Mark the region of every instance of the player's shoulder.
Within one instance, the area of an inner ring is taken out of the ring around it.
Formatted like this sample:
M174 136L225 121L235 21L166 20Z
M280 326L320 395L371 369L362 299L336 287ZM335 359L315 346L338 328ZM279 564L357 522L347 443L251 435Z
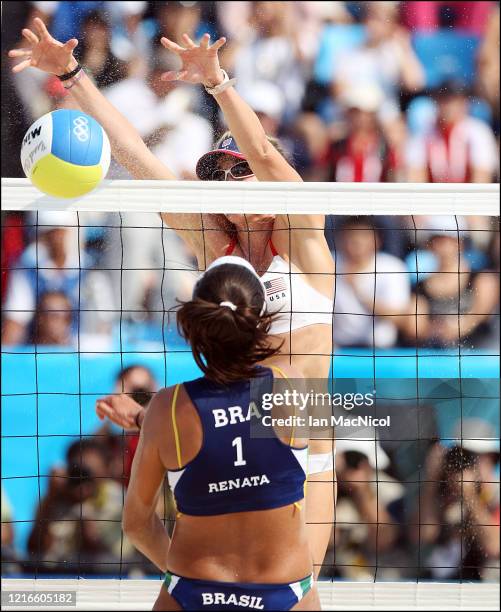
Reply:
M158 422L164 422L166 419L170 424L173 419L173 412L176 420L181 421L185 420L186 418L190 419L193 415L194 410L190 410L193 406L191 399L182 383L160 389L154 396L148 408L148 412L152 415L151 420Z
M296 369L290 364L288 360L279 356L279 358L274 360L272 364L266 365L264 366L270 368L274 376L280 378L286 376L295 376L297 373Z
M182 385L176 385L160 389L153 397L147 409L143 427L150 440L156 440L159 447L161 447L167 442L174 440L175 432L175 427L184 430L193 424L193 410L190 410L190 401Z

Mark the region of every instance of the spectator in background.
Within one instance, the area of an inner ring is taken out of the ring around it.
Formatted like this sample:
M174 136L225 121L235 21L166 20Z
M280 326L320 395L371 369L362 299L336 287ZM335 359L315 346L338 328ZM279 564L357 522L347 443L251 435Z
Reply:
M39 505L32 532L28 544L28 549L34 560L46 560L64 562L69 565L85 562L89 573L115 571L113 564L118 564L132 553L132 548L123 537L121 530L121 518L123 503L123 488L110 478L107 453L101 444L91 439L81 439L72 444L67 451L67 465L63 468L57 468L52 471L47 492Z
M329 131L320 117L315 112L301 112L285 134L281 134L281 141L288 150L292 151L294 166L304 181L323 181L326 177L326 159L330 144Z
M413 32L431 32L441 28L452 28L475 35L482 35L485 31L487 21L494 2L481 0L471 1L420 1L402 1L404 20L407 27Z
M496 566L499 558L499 494L492 496L492 490L499 489L495 484L494 466L499 459L499 444L497 452L478 439L463 439L461 444L447 448L438 442L432 444L425 468L421 496L424 501L434 500L434 503L423 503L418 506L421 529L410 531L411 539L420 545L427 558L423 565L425 569L424 577L439 580L481 580L484 566ZM471 438L478 438L478 434L473 434Z
M367 38L363 46L353 49L342 55L337 63L336 79L334 83L334 97L342 96L343 92L358 86L375 86L381 89L384 95L384 99L379 111L379 116L385 125L397 120L400 114L399 93L401 89L414 94L425 86L425 77L423 69L412 47L409 32L399 25L399 10L397 2L367 2L364 22Z
M495 138L491 129L486 123L468 115L469 105L468 92L463 84L456 82L449 82L437 89L434 94L437 104L437 113L435 125L430 134L414 136L409 143L407 153L408 181L413 182L442 182L475 183L492 182L498 170L498 156Z
M499 2L492 7L487 25L487 29L477 57L478 67L478 92L489 102L491 110L493 114L493 125L495 133L499 138L500 100L500 13Z
M30 344L40 345L63 346L69 346L73 342L71 326L72 318L72 305L69 299L65 293L55 291L44 293L38 302L35 317L33 328L33 336Z
M201 2L196 2L169 1L165 2L154 2L154 10L155 16L159 26L159 30L157 40L164 36L177 43L182 44L182 36L185 32L194 40L196 40L196 32L201 20ZM158 49L160 52L163 48L158 42Z
M406 267L402 261L394 256L380 251L380 237L373 220L369 217L361 216L351 216L346 218L336 230L336 235L334 255L336 260L336 277L334 308L334 341L339 346L363 346L390 347L396 344L399 328L402 320L406 320L410 310L410 282Z
M252 108L257 115L262 125L264 130L268 136L277 137L280 129L285 108L285 102L284 97L279 87L269 81L256 82L251 88L243 90L242 95L245 100Z
M20 568L16 564L17 560L14 548L14 533L13 524L14 520L11 506L2 484L1 491L1 552L2 574L15 573L19 572Z
M50 27L55 36L63 40L67 40L73 37L79 38L81 34L81 26L87 14L104 8L104 2L97 0L87 0L83 2L76 0L70 0L68 1L42 1L32 2L37 12L37 16L43 19L46 23L50 23Z
M151 61L147 79L137 76L132 76L106 89L103 93L114 106L131 122L154 153L180 177L186 179L196 179L195 168L197 160L209 149L212 142L212 130L208 121L192 111L197 101L196 89L176 81L166 81L159 78L166 71L179 69L179 59L173 54L164 54L158 53ZM114 178L127 178L123 171L116 166L112 168Z
M82 40L75 52L76 59L82 64L93 79L97 87L102 88L122 80L127 77L128 69L128 64L114 55L111 49L111 29L107 20L100 11L94 10L86 15L82 22Z
M46 293L63 293L71 304L73 333L84 331L89 334L101 335L109 333L113 310L113 297L103 275L89 269L89 262L85 252L79 248L78 224L75 213L40 211L37 215L37 240L33 241L24 251L10 277L4 308L4 317L2 329L2 342L9 346L27 341L38 303ZM90 311L82 313L81 322L79 319L80 308Z
M258 83L264 81L272 83L280 89L285 101L285 122L293 119L299 110L305 87L305 71L296 37L299 36L298 26L294 21L294 9L291 2L273 1L257 1L251 3L249 38L238 42L234 42L232 51L228 50L224 58L225 64L237 79L237 88L245 83L245 89L251 89Z
M351 437L337 438L336 443L336 472L338 487L338 498L336 506L336 525L334 563L343 578L362 580L373 576L374 559L378 558L378 564L384 565L381 555L390 552L395 543L399 533L398 523L391 510L391 504L403 496L403 486L385 473L390 466L390 459L375 439L374 430L367 436L364 432L358 431ZM384 575L384 568L379 568L378 574Z
M391 182L395 176L397 158L384 135L377 114L383 102L383 92L375 85L366 84L347 89L346 88L339 99L346 110L346 133L344 137L334 142L328 151L326 166L326 180L341 182Z
M141 406L146 407L152 396L158 389L158 385L151 370L145 366L139 365L131 365L123 369L118 373L112 395L107 398L110 402L128 401L128 397ZM97 431L95 435L105 436L106 444L111 455L110 463L112 476L117 480L128 485L133 458L139 439L139 434L128 435L125 441L125 450L123 445L124 439L119 430L109 420L105 420L101 428ZM101 413L99 418L104 419L105 413Z
M109 18L112 31L112 38L111 47L113 51L121 60L126 61L141 56L146 60L149 54L152 32L151 23L151 19L145 19L145 14L149 3L143 0L128 0L125 2L117 2L112 0L105 3L105 9L107 18Z
M11 212L1 212L1 302L3 306L6 295L10 271L14 267L17 260L22 253L25 247L23 225L23 213Z
M464 221L450 216L435 216L428 219L428 231L423 233L429 250L434 257L436 270L417 283L413 301L417 316L407 321L406 335L412 344L417 342L426 346L451 347L462 343L473 347L487 330L482 328L489 320L499 301L499 276L491 271L472 271L469 261L464 257L464 242L468 236L464 228Z
M106 236L106 249L103 254L106 267L110 268L110 275L114 294L122 296L122 309L126 319L138 322L149 320L162 321L162 312L176 305L176 298L185 299L190 295L195 279L192 258L183 242L173 231L166 229L158 215L150 213L123 213L119 221L114 216ZM159 75L168 70L179 69L178 58L173 54L157 54L150 65L147 80L138 75L132 76L106 89L104 93L113 105L136 127L155 155L184 179L196 179L195 169L197 160L212 146L212 128L207 120L192 111L196 101L195 89L175 81L162 81ZM129 178L123 168L112 162L109 178Z
M335 21L339 23L349 23L352 19L350 14L346 7L344 2L306 1L301 0L291 3L294 22L301 25L301 36L296 39L300 50L300 57L308 64L314 59L318 50L318 45L321 35L321 30L325 22ZM229 40L238 43L252 37L254 24L251 15L253 9L251 1L227 1L223 2L216 2L217 18L220 27ZM224 47L220 54L224 59L222 63L226 65L227 54Z
M495 353L499 353L500 347L500 301L498 298L492 314L488 321L489 327L489 334L484 338L479 340L479 348L490 349ZM499 284L501 256L500 253L500 233L498 229L492 233L487 251L488 259L488 263L485 271L490 273L497 280L493 281Z
M128 434L125 439L125 449L123 433L119 434L116 433L117 426L105 417L109 414L109 405L128 404L135 408L139 406L146 407L154 393L158 390L158 384L151 370L143 365L131 365L120 371L117 377L113 395L100 399L96 405L96 411L100 419L106 421L96 434L104 437L111 456L110 463L113 472L118 480L128 486L133 460L139 441L139 434ZM163 494L158 497L157 514L169 522L169 532L173 526L176 514L175 502L171 490L165 486Z

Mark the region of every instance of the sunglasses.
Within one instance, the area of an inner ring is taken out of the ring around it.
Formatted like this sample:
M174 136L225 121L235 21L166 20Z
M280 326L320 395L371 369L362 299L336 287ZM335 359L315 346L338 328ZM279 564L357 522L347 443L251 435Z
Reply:
M227 170L219 169L213 171L211 176L213 181L227 181L229 176L236 180L241 180L250 177L254 175L247 161L241 161L236 164Z

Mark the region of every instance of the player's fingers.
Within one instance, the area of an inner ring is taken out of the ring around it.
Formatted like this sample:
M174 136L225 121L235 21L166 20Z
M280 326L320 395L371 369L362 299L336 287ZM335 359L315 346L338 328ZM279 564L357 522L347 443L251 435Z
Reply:
M226 42L226 38L225 37L221 37L213 44L209 47L210 49L218 51Z
M115 413L114 412L110 405L102 401L97 401L96 404L96 412L100 415L106 416L110 416Z
M194 42L187 33L182 34L182 38L185 43L189 49L192 49L196 47L196 45Z
M166 81L171 81L180 80L184 78L187 74L186 70L182 71L170 71L166 72L161 75L161 80Z
M200 46L203 48L207 49L208 48L210 39L210 35L207 33L205 34L204 34L200 42Z
M101 420L102 420L107 417L113 412L110 406L104 402L99 400L98 400L95 407L97 415L98 415Z
M31 65L31 58L23 61L18 64L12 68L13 73L17 73L23 70Z
M35 33L33 32L29 29L27 28L22 29L22 34L25 39L32 44L35 45L39 43L39 40Z
M96 406L96 413L98 417L100 420L104 420L106 417L105 413L99 408L101 407Z
M31 56L32 51L30 50L32 49L23 48L19 48L21 49L13 49L8 52L8 56L12 58L26 57Z
M166 48L171 51L175 53L179 53L183 51L185 51L185 49L176 43L165 37L162 37L160 40L161 44Z
M39 34L40 38L46 38L50 37L50 34L47 29L44 22L39 18L37 16L34 20L34 24L38 34Z
M123 420L123 424L122 426L127 429L133 428L136 427L134 419L130 418L124 419Z
M74 38L73 38L69 40L64 44L64 49L69 52L71 52L76 48L78 44L78 40Z

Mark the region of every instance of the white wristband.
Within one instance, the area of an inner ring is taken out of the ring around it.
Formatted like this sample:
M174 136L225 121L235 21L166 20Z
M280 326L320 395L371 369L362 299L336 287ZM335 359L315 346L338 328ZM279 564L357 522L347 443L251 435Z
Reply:
M205 91L211 95L216 95L222 92L236 83L236 78L230 79L228 75L225 70L221 69L224 77L222 82L214 87L211 88L204 85Z
M317 454L308 454L308 473L309 475L322 473L336 469L335 468L335 459L336 451L334 448L334 452L323 453Z

